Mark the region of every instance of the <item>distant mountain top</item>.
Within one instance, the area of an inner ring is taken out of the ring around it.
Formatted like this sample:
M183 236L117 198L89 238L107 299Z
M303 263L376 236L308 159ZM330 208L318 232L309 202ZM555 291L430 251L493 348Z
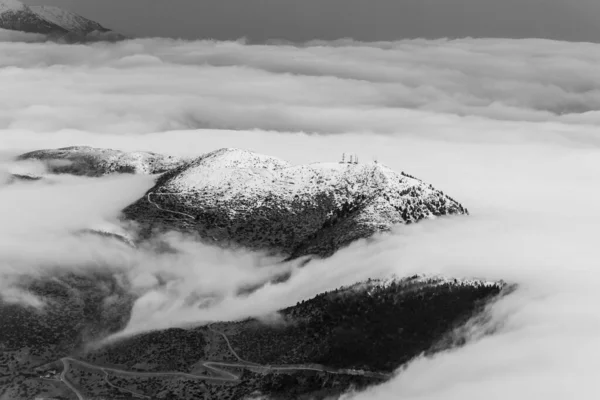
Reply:
M29 7L17 0L0 0L0 28L12 30L50 35L63 35L68 33L68 30L50 21L46 20L37 14Z
M156 230L175 230L197 234L208 240L239 245L256 249L270 249L295 257L312 254L325 256L358 239L366 238L377 232L389 230L393 225L417 222L423 219L455 214L466 214L467 210L459 203L420 180L403 173L397 173L379 163L320 163L295 166L277 158L238 149L226 148L206 154L166 173L157 180L157 184L144 197L124 210L125 216L143 225L142 236Z
M18 160L38 160L44 163L51 173L64 173L87 176L101 176L113 173L156 174L161 173L181 165L182 161L176 157L147 152L126 152L110 149L97 148L86 146L75 146L63 148L38 150L18 156Z
M56 7L48 6L28 6L17 0L0 0L0 28L5 29L48 35L55 38L61 38L68 41L87 40L120 40L125 38L123 36L104 27L100 24L70 11Z
M0 3L0 14L5 12L12 11L21 11L25 9L26 7L24 4L17 0L1 0Z
M55 24L70 32L74 32L87 34L94 31L105 32L111 31L97 22L93 21L74 13L57 7L47 6L31 6L30 9L36 14L47 21Z

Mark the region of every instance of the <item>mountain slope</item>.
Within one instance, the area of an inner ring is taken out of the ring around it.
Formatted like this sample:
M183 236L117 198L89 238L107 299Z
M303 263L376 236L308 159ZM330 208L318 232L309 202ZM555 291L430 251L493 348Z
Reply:
M17 0L0 0L0 28L4 29L21 31L30 33L49 34L59 35L68 33L68 30L54 23L43 18L36 13L29 7Z
M206 382L205 390L211 399L242 399L253 393L257 398L284 399L298 398L313 399L335 398L352 387L364 388L391 377L391 373L419 355L446 350L464 343L464 336L454 331L475 316L485 321L484 305L508 289L503 282L447 279L440 277L413 276L406 279L372 280L320 294L281 311L267 322L263 319L250 319L234 322L217 322L208 326L189 329L172 329L145 333L116 342L82 355L87 362L98 365L112 365L124 370L135 370L147 372L176 371L212 375L215 370L206 370L200 360L211 360L218 369L234 373L237 377L229 382ZM139 393L156 399L166 392L163 383L156 382L154 386L138 384ZM183 394L198 387L196 383L181 381L177 389L179 399L198 398L193 393ZM121 384L131 384L134 380L124 379Z
M391 377L391 372L416 357L462 345L468 334L455 329L487 322L483 306L511 290L504 283L417 276L403 279L371 280L321 294L279 311L279 318L216 322L208 326L177 328L148 332L99 346L89 346L94 340L121 329L127 324L136 296L112 273L84 268L66 273L55 271L37 277L22 277L12 294L29 300L29 305L15 303L10 292L0 295L0 372L0 391L3 399L47 398L50 389L53 398L74 398L68 386L60 383L61 374L90 398L122 399L122 387L151 399L235 399L256 398L260 394L271 399L332 399L351 389L377 384ZM493 334L494 325L482 329L483 334ZM69 365L60 361L69 356Z
M50 6L28 6L17 0L0 0L0 28L46 35L68 41L121 40L125 37L104 27L100 24L70 11Z
M44 163L51 173L64 173L87 176L100 176L113 173L158 174L181 165L182 161L175 157L147 152L124 152L119 150L96 148L85 146L75 146L63 148L38 150L18 156L18 160L38 160Z
M295 257L311 254L326 256L357 239L366 238L377 232L389 230L395 224L414 222L443 215L468 213L463 206L426 183L404 174L399 174L380 164L321 163L295 166L276 158L236 149L221 149L198 158L163 175L145 196L124 210L125 217L140 222L142 226L141 237L146 237L154 230L174 230L197 234L206 239L258 249L270 249Z
M57 25L70 32L86 34L96 31L101 32L108 32L109 30L98 23L81 16L70 11L64 10L57 7L47 6L31 6L30 9L36 14L47 21L56 25Z
M480 306L492 297L498 295L504 287L504 283L475 280L448 279L443 277L415 275L404 279L370 280L322 294L280 311L281 319L270 324L253 319L232 323L215 324L215 329L226 332L233 347L241 358L263 364L303 364L314 363L336 368L353 369L382 372L391 372L420 354L432 349L446 349L454 344L445 336L475 314ZM445 342L444 346L437 346L440 341Z

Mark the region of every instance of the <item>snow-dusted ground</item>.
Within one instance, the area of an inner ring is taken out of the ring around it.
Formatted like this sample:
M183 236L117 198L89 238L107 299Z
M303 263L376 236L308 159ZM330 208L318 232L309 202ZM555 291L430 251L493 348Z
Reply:
M417 285L421 284L433 287L448 284L459 286L466 286L479 287L483 286L487 287L491 287L495 286L500 287L504 286L504 282L496 282L477 279L457 278L450 278L439 275L418 274L414 276L406 278L402 278L397 276L390 277L386 279L372 279L368 281L358 283L349 287L348 289L355 290L364 290L369 293L375 288L385 288L395 283L400 284L407 284Z
M99 40L119 40L125 38L120 35L107 29L97 22L91 20L70 11L51 6L28 6L18 0L0 0L0 29L5 29L32 33L45 34L65 40L88 40L92 41Z
M3 12L11 11L15 12L22 11L26 9L26 6L21 2L17 0L0 0L0 14L5 13Z
M95 31L100 31L107 30L103 26L96 22L88 19L70 11L61 9L61 8L50 6L31 6L30 9L36 14L45 20L61 27L71 32L86 34Z
M97 176L122 172L141 174L154 174L164 172L181 164L181 160L176 157L147 152L126 152L110 149L97 148L85 146L74 146L65 148L40 150L24 154L19 157L20 160L38 160L46 163L50 171Z
M31 8L17 0L0 0L0 29L5 29L17 31L44 34L64 34L69 32L60 26L45 19L33 12Z
M219 207L223 202L231 204L230 213L247 212L272 200L276 200L279 205L291 205L294 201L303 200L309 202L316 199L319 195L326 195L333 199L336 207L341 207L344 203L361 198L368 204L374 223L376 214L383 212L385 217L379 223L388 224L385 220L389 221L387 214L391 209L408 209L408 213L424 202L439 202L460 206L429 185L417 179L397 173L378 163L355 164L351 163L319 163L295 166L277 158L242 150L229 148L216 151L194 161L187 168L164 184L158 193L183 193L201 198L204 207ZM428 218L435 217L434 212L425 207L423 211Z
M369 237L377 232L390 230L396 224L410 223L444 215L468 213L459 203L418 179L396 172L378 163L317 163L305 165L294 165L277 158L233 148L225 148L206 154L162 175L155 186L142 198L124 210L126 217L143 224L142 237L151 236L152 232L174 230L190 233L222 243L232 243L255 249L273 249L293 257L314 254L325 256L356 240Z

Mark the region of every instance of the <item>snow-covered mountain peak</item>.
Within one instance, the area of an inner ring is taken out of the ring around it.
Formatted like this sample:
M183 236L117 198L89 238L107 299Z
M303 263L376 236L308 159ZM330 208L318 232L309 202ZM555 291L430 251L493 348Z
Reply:
M0 0L0 29L14 30L33 33L48 34L53 34L60 35L68 32L59 26L45 20L32 11L30 7L17 0Z
M164 185L162 191L174 193L194 192L199 193L211 192L215 202L235 198L253 198L256 206L262 204L266 198L279 198L291 203L295 199L311 199L318 194L327 194L339 206L357 196L373 199L383 196L387 202L394 200L398 204L398 193L408 194L408 191L417 190L425 195L429 195L435 192L432 187L417 179L399 174L379 163L368 163L364 164L335 162L294 165L277 158L244 150L227 148L218 150L196 159ZM244 204L248 207L252 207L252 203Z
M104 40L113 41L125 39L122 35L111 31L100 24L70 11L50 6L28 6L17 0L0 0L0 29L12 30L47 35L51 38L67 42L92 41Z
M153 228L189 231L220 241L233 242L251 247L275 248L296 256L304 254L329 254L332 250L359 238L367 237L378 231L388 230L395 224L410 223L443 215L468 213L462 205L420 180L392 170L375 162L367 164L335 162L294 165L277 158L242 150L227 148L209 153L166 173L157 180L157 185L143 198L125 210L127 216Z
M236 148L222 148L202 156L193 161L190 165L193 168L208 168L212 169L229 168L234 168L265 169L272 170L289 167L291 164L277 158Z
M0 0L0 14L10 11L16 12L25 10L26 6L21 2L17 0Z
M50 6L31 6L30 9L39 16L47 21L55 24L71 32L86 34L96 31L103 32L108 30L98 23L88 19L70 11L61 9L61 8Z
M118 150L91 147L87 146L72 146L63 148L40 150L24 154L19 157L20 160L38 160L44 163L51 172L91 176L99 176L114 173L159 174L181 165L182 161L176 157L147 152L136 151L132 152L126 152Z

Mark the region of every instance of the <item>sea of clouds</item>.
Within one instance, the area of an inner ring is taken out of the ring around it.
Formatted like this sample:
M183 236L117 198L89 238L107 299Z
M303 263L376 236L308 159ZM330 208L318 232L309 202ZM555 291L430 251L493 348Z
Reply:
M467 206L472 216L445 218L398 228L392 233L354 244L331 257L302 267L265 254L217 249L171 233L165 240L180 251L163 253L71 234L80 229L118 225L118 212L153 186L152 176L117 176L92 179L58 176L43 181L0 186L0 291L6 300L43 308L43 301L17 288L18 276L42 274L49 268L106 270L125 277L137 299L125 335L150 329L267 314L328 289L370 278L427 273L505 281L518 284L518 290L490 308L491 322L502 327L492 336L474 338L465 347L415 361L389 382L364 393L345 395L353 399L594 399L598 390L595 377L600 369L599 261L600 179L600 45L533 40L472 39L363 43L347 40L290 44L249 45L240 42L180 41L161 39L132 40L114 44L64 45L43 42L38 36L0 34L0 130L0 182L11 173L38 170L41 166L14 162L14 155L41 148L81 145L152 151L188 157L223 147L240 147L300 163L340 160L342 152L358 154L365 162L374 159L398 171L405 171L434 185ZM240 295L240 290L265 282L283 273L292 273L285 283L267 285L250 294Z

